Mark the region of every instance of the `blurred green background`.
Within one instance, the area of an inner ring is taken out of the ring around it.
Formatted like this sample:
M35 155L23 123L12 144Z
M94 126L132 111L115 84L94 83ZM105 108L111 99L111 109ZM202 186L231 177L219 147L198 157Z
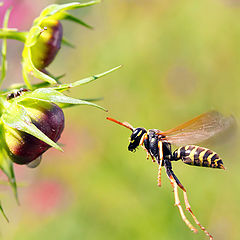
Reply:
M91 240L108 239L155 240L208 239L200 229L197 234L193 234L182 221L178 209L174 205L174 196L168 180L163 170L162 187L157 187L157 165L145 160L145 152L141 149L134 154L127 151L128 139L130 131L106 120L106 116L129 122L135 127L169 129L204 112L215 109L227 115L232 114L238 119L240 115L240 1L234 0L171 1L149 0L106 0L98 5L70 12L94 26L94 30L89 30L72 23L64 22L64 35L76 45L75 49L63 47L49 70L56 75L67 73L63 80L69 82L107 70L118 65L123 64L121 69L95 82L71 91L72 96L83 98L105 97L99 104L109 109L108 114L100 110L83 106L66 110L66 128L60 141L64 146L65 154L52 150L44 154L42 164L36 169L16 166L16 176L18 181L21 206L17 206L12 193L1 174L1 201L11 223L6 223L2 217L0 224L0 231L3 239L32 239L76 239ZM218 144L205 146L217 151L224 161L227 171L187 166L180 161L173 163L173 169L187 190L191 206L200 221L217 240L239 239L240 193L239 158L238 154L239 138L237 134L234 138L222 138ZM14 6L10 21L11 27L17 26L20 30L27 30L31 25L32 21L40 12L42 8L55 1L7 0L3 1ZM22 81L20 64L22 44L15 41L8 41L8 83ZM66 3L71 1L58 1L58 3ZM193 222L187 211L186 216Z

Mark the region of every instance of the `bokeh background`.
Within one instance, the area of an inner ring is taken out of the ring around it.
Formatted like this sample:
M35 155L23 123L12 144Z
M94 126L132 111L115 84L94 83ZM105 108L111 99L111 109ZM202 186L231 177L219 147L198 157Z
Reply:
M2 238L8 240L57 239L61 240L70 239L96 240L103 239L160 240L191 239L198 240L207 238L201 230L195 235L184 224L177 209L174 205L174 198L171 186L163 171L162 188L157 187L157 165L145 160L145 152L141 149L134 154L127 151L128 139L130 131L106 120L106 116L111 116L122 121L127 121L136 127L167 129L172 127L204 112L215 109L227 115L233 114L238 122L240 115L240 0L203 0L199 1L185 0L180 1L142 0L106 0L92 7L71 11L75 15L95 27L92 31L73 23L63 22L65 35L77 48L63 47L49 70L56 75L66 74L63 81L69 82L107 70L118 65L123 64L121 69L93 83L71 90L70 95L81 98L105 97L99 104L109 109L108 114L100 110L83 106L65 110L67 125L60 141L64 146L64 154L52 149L44 154L42 163L37 169L29 169L24 166L15 166L21 205L17 205L6 180L1 172L0 198L11 223L0 220L0 233ZM187 190L192 208L201 222L217 240L239 240L240 214L239 137L235 133L235 137L223 136L217 144L206 143L205 146L217 151L224 160L227 171L187 166L180 162L173 163L173 169ZM33 20L47 4L56 3L48 0L4 0L5 6L13 6L10 22L10 27L16 27L23 31L29 29ZM7 84L22 81L20 60L23 44L15 41L8 41L8 63ZM4 8L0 8L0 20L3 16ZM66 3L71 1L62 0L57 3Z

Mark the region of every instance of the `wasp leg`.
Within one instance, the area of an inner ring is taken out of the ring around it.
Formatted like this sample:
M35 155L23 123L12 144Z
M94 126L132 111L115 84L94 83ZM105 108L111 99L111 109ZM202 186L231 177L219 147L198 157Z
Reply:
M158 171L158 186L161 187L161 172L162 164L163 160L160 160Z
M160 160L158 159L159 166L158 171L158 186L161 187L161 171L163 159L163 145L161 141L158 142L159 156Z
M141 145L144 150L145 150L147 155L146 158L148 161L149 159L149 157L150 155L147 149L142 145ZM151 155L151 157L153 162L155 162L155 161Z
M193 213L191 209L191 207L189 203L186 191L183 192L185 204L187 212L188 211L189 211L196 224L200 227L202 231L204 231L207 236L209 236L210 239L213 239L213 236L207 231L205 227L202 226L196 217Z
M165 161L166 173L167 171L168 178L170 174L180 188L185 192L186 192L186 191L184 187L176 176L172 170L170 163L171 164L169 161Z
M161 175L162 161L164 160L160 160L160 162L158 170L158 186L161 187Z
M190 229L191 230L195 233L197 232L197 229L194 227L193 226L186 217L183 211L180 201L178 193L178 184L174 176L172 170L167 167L166 168L166 172L172 186L174 191L175 205L177 206L180 213L182 219L185 223Z
M156 162L155 161L154 157L150 154L148 150L144 145L144 140L147 140L148 138L147 133L145 133L142 137L140 141L139 145L143 147L142 148L146 151L147 157L146 157L148 161L149 157L150 155L152 159L152 162Z
M202 226L196 217L193 213L191 209L191 207L188 200L186 191L182 184L180 182L177 178L175 174L173 172L171 168L170 162L166 162L166 166L165 164L167 174L170 180L173 187L174 189L174 186L170 178L173 178L173 182L174 181L176 186L178 185L183 191L184 199L186 210L190 213L196 224L200 227L202 231L204 231L207 236L209 236L210 240L214 239L213 238L211 234ZM174 192L175 194L175 191Z

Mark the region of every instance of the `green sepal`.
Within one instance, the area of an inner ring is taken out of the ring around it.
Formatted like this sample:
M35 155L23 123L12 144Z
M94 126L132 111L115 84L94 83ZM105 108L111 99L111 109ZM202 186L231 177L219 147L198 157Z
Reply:
M17 98L16 101L20 102L30 98L31 99L39 100L53 103L60 104L64 104L83 105L87 105L96 107L105 111L107 111L107 110L100 106L96 104L82 100L69 97L63 94L62 93L50 88L39 88L41 89L37 89L32 92L28 93L26 93L21 97Z
M57 83L56 80L46 74L45 74L37 69L34 65L31 59L31 48L27 48L25 49L26 51L27 57L25 57L23 58L27 60L26 61L23 66L23 68L27 69L30 68L33 73L33 75L37 78L41 79L51 84L55 84ZM26 73L28 72L26 69ZM28 65L25 65L26 64ZM31 90L31 87L30 88Z
M104 99L103 97L100 97L96 98L91 98L81 99L82 101L93 102L100 101ZM63 109L64 108L74 107L76 105L68 103L63 103L65 104L59 104L57 105Z
M122 65L120 65L116 67L105 72L88 77L77 81L72 83L64 84L57 85L56 87L51 87L51 89L54 89L60 92L62 92L70 89L71 88L85 84L89 83L98 79L122 67ZM2 90L1 93L5 93L10 91L14 89L27 88L25 87L29 88L28 85L18 84L13 84L7 89ZM42 88L48 87L50 83L46 82L42 82L40 83L34 84L31 86L32 90ZM57 76L56 80L60 79Z
M9 220L5 213L1 204L1 200L0 203L0 211L6 220L8 223L9 221ZM1 5L0 4L0 6L1 6Z
M40 36L40 33L41 35L42 31L45 31L40 27L38 26L34 26L30 29L30 33L29 31L27 38L25 42L25 47L31 47L36 44L37 41Z
M62 13L62 19L74 22L90 29L93 29L93 27L83 21L76 17L68 13Z
M75 48L75 45L73 44L67 40L65 40L67 39L63 37L61 43L65 45L66 46L73 48Z
M0 85L1 85L6 75L7 63L6 57L7 47L7 39L5 38L3 38L2 43L2 49L1 53L2 57L1 68ZM3 27L4 29L8 27L8 22L11 10L11 8L9 8L6 12L4 18Z
M10 127L27 133L37 138L58 150L63 151L60 146L59 146L53 141L49 138L33 124L27 112L23 106L18 105L16 101L11 103L4 113L2 114L1 118L4 124L5 124Z
M76 104L66 103L61 103L63 104L58 104L59 107L64 108L74 107L75 105ZM82 101L93 102L98 101L104 99L101 97L97 98L93 98L85 99L81 99Z
M57 76L55 76L48 72L48 75L56 80L57 83L60 84L60 81L58 81L66 75L65 73Z
M19 201L17 187L14 171L13 167L13 163L6 152L6 150L2 149L1 148L0 157L0 167L7 177L8 179L14 194L16 200L19 205Z
M62 11L65 11L80 8L90 6L101 2L98 0L94 1L92 1L85 3L74 2L65 4L57 5L59 4L54 4L50 5L44 9L41 13L40 17L38 18L47 17L48 17L56 14Z
M80 100L92 102L99 101L103 100L105 98L101 97L96 97L98 98L90 98L82 99Z
M32 86L28 77L27 67L25 66L27 66L25 62L23 60L22 63L22 74L24 81L25 82L28 89L32 89Z
M52 89L54 89L58 91L65 91L71 88L85 84L89 83L98 79L99 78L104 76L122 67L122 65L120 65L116 67L105 72L95 75L79 80L72 83L64 84L59 85L55 87L52 87Z

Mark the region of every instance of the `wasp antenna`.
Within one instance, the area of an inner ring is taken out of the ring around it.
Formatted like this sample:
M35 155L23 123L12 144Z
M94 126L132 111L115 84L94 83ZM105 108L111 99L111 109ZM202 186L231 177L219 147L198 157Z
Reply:
M131 130L132 132L134 130L133 126L132 126L127 122L121 122L112 118L108 117L106 119L114 122L127 128Z

